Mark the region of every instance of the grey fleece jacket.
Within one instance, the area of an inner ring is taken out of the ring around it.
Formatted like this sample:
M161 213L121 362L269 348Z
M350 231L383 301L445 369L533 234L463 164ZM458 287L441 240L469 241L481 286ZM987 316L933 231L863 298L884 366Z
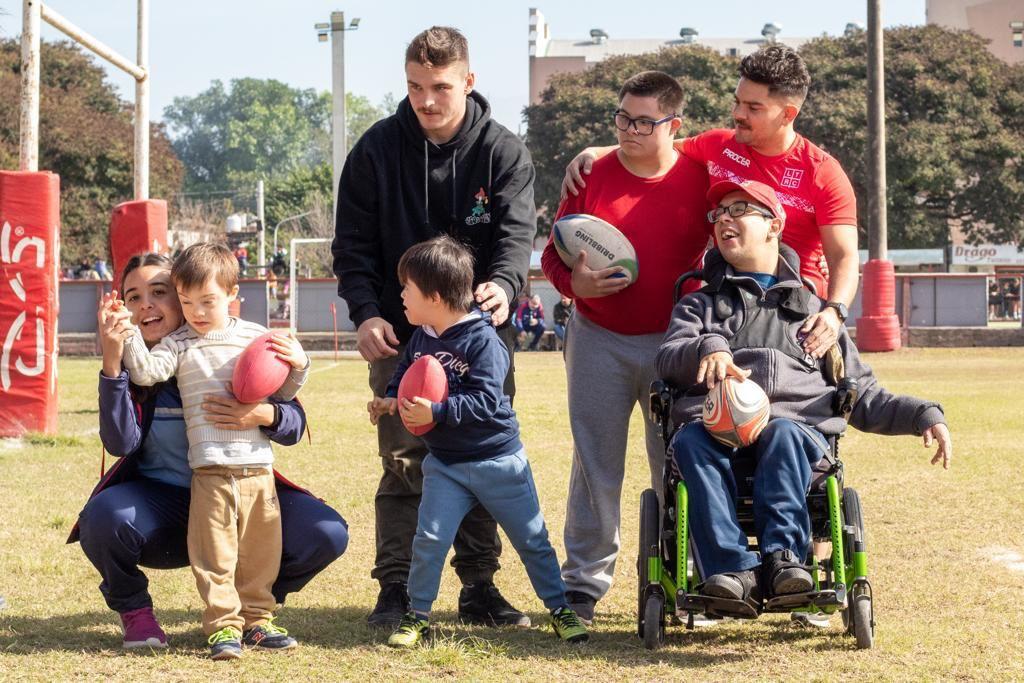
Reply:
M737 276L735 270L713 249L705 259L706 288L681 298L674 308L669 328L657 355L658 376L673 383L683 394L674 401L672 417L677 426L700 419L707 388L695 382L700 359L718 350L732 354L735 365L751 371L750 377L764 389L771 402L771 418L786 418L812 426L827 436L843 433L846 421L834 414L832 404L835 388L828 383L823 372L824 363L803 353L796 336L806 317L821 310L824 302L803 289L799 277L799 258L785 246L779 260L778 283L764 292L753 278ZM849 422L860 431L891 435L918 434L935 424L946 422L940 405L909 396L895 395L883 388L863 361L843 325L838 341L848 376L858 381L859 395ZM756 336L749 335L756 325L744 332L745 322L758 320Z

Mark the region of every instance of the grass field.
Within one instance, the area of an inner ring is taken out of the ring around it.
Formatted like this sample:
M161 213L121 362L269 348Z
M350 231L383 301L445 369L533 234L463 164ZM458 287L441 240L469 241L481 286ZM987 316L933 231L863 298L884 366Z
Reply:
M868 358L891 390L934 398L944 405L955 439L954 467L947 473L928 465L929 454L915 437L888 438L852 432L842 443L848 483L860 491L865 511L877 623L875 650L857 652L836 619L828 632L794 628L784 615L767 615L753 623L730 623L694 632L671 628L664 649L647 653L635 637L636 507L647 478L641 454L639 413L635 413L623 500L622 551L612 592L600 604L591 644L577 649L561 646L546 628L517 631L461 627L454 623L458 581L448 569L436 607L441 634L434 646L406 653L391 651L363 621L377 594L369 575L373 554L373 494L380 471L373 429L365 418L366 363L319 359L304 395L314 441L277 452L280 469L334 505L351 524L350 550L289 602L279 618L303 644L290 654L249 653L238 663L208 662L198 621L200 606L189 570L149 572L157 614L170 636L172 648L160 655L122 654L118 616L107 610L97 589L99 578L78 547L63 542L99 473L95 360L61 360L60 436L0 443L0 591L9 604L0 614L0 679L63 680L73 678L188 680L465 678L483 680L540 679L636 680L723 679L1024 679L1021 644L1024 635L1024 488L1019 433L1024 414L1018 393L1024 370L1024 349L916 349ZM545 513L559 556L571 451L561 356L546 353L518 355L518 411ZM509 546L497 582L508 597L541 624L544 612Z

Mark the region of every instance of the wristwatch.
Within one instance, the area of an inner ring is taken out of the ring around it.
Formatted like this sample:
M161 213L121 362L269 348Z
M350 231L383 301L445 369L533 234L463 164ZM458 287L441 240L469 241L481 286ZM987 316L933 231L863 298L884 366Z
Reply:
M835 310L840 321L840 322L845 323L849 315L848 307L844 303L836 301L830 301L825 304L825 308L831 308Z

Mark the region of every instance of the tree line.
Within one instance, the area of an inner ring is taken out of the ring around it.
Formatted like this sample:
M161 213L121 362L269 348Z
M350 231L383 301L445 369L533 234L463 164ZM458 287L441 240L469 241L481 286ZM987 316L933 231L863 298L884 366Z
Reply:
M886 30L886 96L889 241L892 248L941 247L948 243L950 222L958 223L972 242L1020 243L1024 232L1024 64L1011 66L989 54L983 39L973 33L923 25ZM151 130L151 189L154 197L255 188L256 180L265 180L267 224L272 226L286 216L331 206L331 95L267 79L241 78L226 83L214 81L200 94L175 98ZM72 262L104 253L111 207L132 198L132 107L119 96L94 58L69 42L43 43L41 56L40 167L61 174L63 261ZM677 77L687 95L681 136L716 127L728 127L739 60L700 46L687 44L641 55L611 57L582 73L554 75L539 104L524 109L527 142L537 168L537 196L541 231L546 233L555 212L564 167L576 152L590 145L614 142L611 120L621 82L639 70L658 69ZM866 36L862 31L841 37L819 37L800 47L813 79L810 92L796 129L836 157L850 176L857 194L861 228L867 224ZM15 39L0 40L0 168L17 169L20 84L20 47ZM390 95L378 105L350 93L346 95L349 148L371 124L394 111L398 101Z

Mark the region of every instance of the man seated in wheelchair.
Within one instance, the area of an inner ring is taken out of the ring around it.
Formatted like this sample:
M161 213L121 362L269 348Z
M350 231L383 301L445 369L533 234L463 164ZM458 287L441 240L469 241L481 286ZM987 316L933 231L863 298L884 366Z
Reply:
M948 468L953 449L941 407L935 403L886 391L861 359L844 326L840 327L836 348L819 361L802 351L799 336L806 319L828 305L801 285L798 256L779 241L786 215L773 189L761 183L721 181L708 191L717 248L708 251L703 272L706 287L679 300L657 358L658 374L681 390L672 410L673 423L680 426L669 449L687 487L690 532L699 556L703 582L695 588L700 595L746 603L748 616L757 616L764 598L811 592L816 585L804 562L810 551L811 528L806 498L813 468L829 449L827 437L842 434L847 420L860 430L887 435L922 434L926 448L935 440L939 445L932 462ZM709 389L727 377L758 382L771 400L771 418L756 442L739 453L710 437L702 422L702 406ZM753 479L753 517L760 555L751 551L736 516L736 480L730 460L737 455L751 456L756 464ZM845 415L832 404L837 392L826 365L837 360L841 356L845 377L855 380L860 394Z

